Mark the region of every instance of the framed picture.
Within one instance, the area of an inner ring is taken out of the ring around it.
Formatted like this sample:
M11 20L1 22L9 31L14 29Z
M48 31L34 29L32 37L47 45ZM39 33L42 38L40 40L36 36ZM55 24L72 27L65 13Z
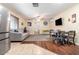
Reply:
M45 26L49 24L47 23L49 22L45 21L43 23Z
M75 23L76 21L76 14L73 14L72 17L72 23Z
M31 22L27 22L28 27L29 26L32 26L32 23Z

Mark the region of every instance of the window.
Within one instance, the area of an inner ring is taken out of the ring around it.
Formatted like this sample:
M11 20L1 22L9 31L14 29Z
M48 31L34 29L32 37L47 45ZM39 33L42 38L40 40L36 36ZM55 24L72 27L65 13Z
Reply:
M11 15L10 18L10 30L17 30L19 26L19 18L18 18L15 16Z

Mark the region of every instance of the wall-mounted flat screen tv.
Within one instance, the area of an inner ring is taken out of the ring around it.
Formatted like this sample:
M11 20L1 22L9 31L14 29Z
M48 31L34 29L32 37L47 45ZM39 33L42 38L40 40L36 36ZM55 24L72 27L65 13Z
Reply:
M56 20L55 23L56 26L62 25L62 18L60 18Z

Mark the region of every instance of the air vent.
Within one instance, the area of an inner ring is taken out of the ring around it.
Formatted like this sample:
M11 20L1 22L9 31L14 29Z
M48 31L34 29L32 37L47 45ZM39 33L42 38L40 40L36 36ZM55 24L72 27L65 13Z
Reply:
M33 5L33 7L38 7L40 5L37 3L32 3Z

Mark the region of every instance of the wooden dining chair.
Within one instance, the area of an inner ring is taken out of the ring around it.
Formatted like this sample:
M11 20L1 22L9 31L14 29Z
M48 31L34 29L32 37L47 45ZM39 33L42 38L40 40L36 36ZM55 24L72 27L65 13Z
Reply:
M75 38L76 32L74 31L69 31L68 34L68 40L67 38L68 42L67 40L68 44L73 43L75 46Z

